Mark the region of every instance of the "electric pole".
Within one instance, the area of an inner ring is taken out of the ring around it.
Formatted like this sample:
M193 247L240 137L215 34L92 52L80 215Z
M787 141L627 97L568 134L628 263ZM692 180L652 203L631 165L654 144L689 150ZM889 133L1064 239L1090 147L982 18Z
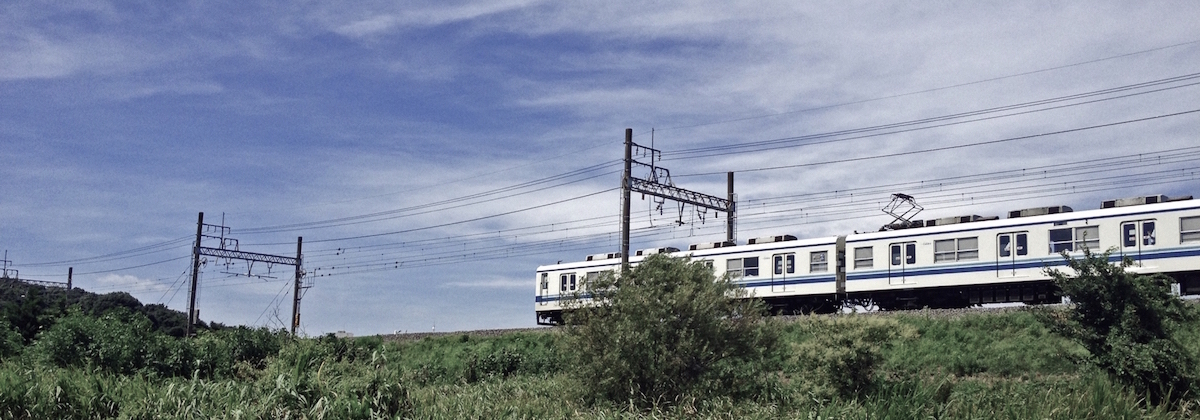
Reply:
M301 264L302 246L302 237L297 237L297 253L295 258L277 255L240 251L237 240L226 236L231 231L228 226L204 224L203 212L199 212L196 241L193 250L193 267L191 289L189 303L189 320L186 331L187 335L191 336L194 332L194 325L199 322L198 312L195 308L198 278L202 255L227 260L241 260L247 262L247 272L243 274L229 273L251 277L264 277L266 276L253 274L253 262L263 262L267 264L269 273L272 264L289 265L295 267L293 313L291 325L291 331L294 335L299 324L299 307L303 289L309 288L312 284L303 284L304 271ZM217 248L202 246L205 238L220 241ZM218 233L215 235L204 235L206 231Z
M291 335L296 336L296 331L300 323L300 311L301 291L302 287L301 280L303 276L303 272L301 266L302 244L302 237L297 237L297 245L295 271L294 286L293 313L291 327Z
M671 179L669 170L658 166L656 162L661 158L661 152L656 149L635 144L632 140L632 128L627 128L625 132L625 148L624 171L622 182L621 249L623 272L629 268L630 200L630 195L633 191L678 202L681 206L689 204L702 208L727 212L726 241L734 241L735 204L734 200L733 171L727 174L727 199L700 193L676 187ZM633 177L632 168L635 164L649 169L649 175L646 179ZM632 158L636 148L644 156L649 155L649 163L641 162Z
M204 212L199 212L197 227L197 231L193 249L192 274L190 287L188 311L188 322L185 331L185 336L190 337L194 334L194 326L197 320L195 309L197 287L200 262L200 250L202 237L202 233L204 225L203 220Z
M624 168L622 182L622 205L621 228L621 238L622 274L625 274L629 269L630 223L630 204L632 184L632 128L627 128L625 132L625 144Z

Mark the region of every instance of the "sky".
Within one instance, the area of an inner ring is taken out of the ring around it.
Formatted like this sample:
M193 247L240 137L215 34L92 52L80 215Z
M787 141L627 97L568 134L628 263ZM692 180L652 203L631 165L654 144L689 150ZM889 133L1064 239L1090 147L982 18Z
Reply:
M229 249L295 258L299 236L306 279L299 332L310 336L345 330L357 335L534 327L534 271L540 266L619 250L620 173L625 128L633 129L635 143L661 151L653 164L668 170L676 187L724 197L727 172L735 172L737 239L789 233L804 238L876 230L893 219L881 211L895 193L911 194L924 208L917 220L1055 205L1092 210L1107 198L1200 194L1200 20L1200 1L737 2L375 1L347 2L14 2L0 4L0 241L11 277L65 283L99 293L126 291L142 301L186 311L196 219L224 227ZM292 267L204 257L196 305L204 321L282 329L291 325ZM724 215L633 194L633 250L723 240Z

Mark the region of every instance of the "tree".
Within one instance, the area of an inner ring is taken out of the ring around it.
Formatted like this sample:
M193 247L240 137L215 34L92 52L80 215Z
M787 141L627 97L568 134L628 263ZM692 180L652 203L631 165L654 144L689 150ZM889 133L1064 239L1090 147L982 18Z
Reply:
M1074 275L1053 268L1046 271L1074 305L1066 312L1045 312L1043 317L1055 332L1078 342L1090 352L1090 361L1119 381L1132 387L1154 404L1188 397L1196 387L1196 357L1177 338L1183 322L1195 319L1195 311L1170 292L1171 279L1163 275L1138 275L1124 270L1133 263L1126 258L1119 264L1109 264L1110 251L1097 256L1086 249L1083 258L1076 259L1062 254Z
M659 254L650 256L620 278L609 272L585 283L585 292L567 302L567 334L575 355L574 375L591 395L622 404L630 402L642 407L674 404L690 397L701 399L723 395L737 398L755 395L765 384L768 368L777 357L779 337L764 317L765 307L760 301L747 298L745 290L736 286L727 278L715 279L711 268L702 263Z

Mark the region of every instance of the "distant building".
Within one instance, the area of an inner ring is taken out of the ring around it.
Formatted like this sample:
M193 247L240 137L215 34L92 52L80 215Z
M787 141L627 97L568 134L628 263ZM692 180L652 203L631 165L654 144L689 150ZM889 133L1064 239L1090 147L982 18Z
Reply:
M335 337L340 338L353 338L355 334L340 330L335 333L334 332Z

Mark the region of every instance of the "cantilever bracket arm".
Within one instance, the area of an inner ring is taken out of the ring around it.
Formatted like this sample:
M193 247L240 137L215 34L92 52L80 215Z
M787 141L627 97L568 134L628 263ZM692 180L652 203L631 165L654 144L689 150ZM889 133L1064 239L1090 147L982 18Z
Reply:
M228 250L205 247L198 247L199 254L202 255L224 258L254 261L258 261L276 264L295 266L299 265L299 260L296 258L249 252Z
M662 197L689 204L718 211L732 212L734 209L734 203L730 200L684 189L673 186L635 178L629 180L630 182L630 190L655 196Z

